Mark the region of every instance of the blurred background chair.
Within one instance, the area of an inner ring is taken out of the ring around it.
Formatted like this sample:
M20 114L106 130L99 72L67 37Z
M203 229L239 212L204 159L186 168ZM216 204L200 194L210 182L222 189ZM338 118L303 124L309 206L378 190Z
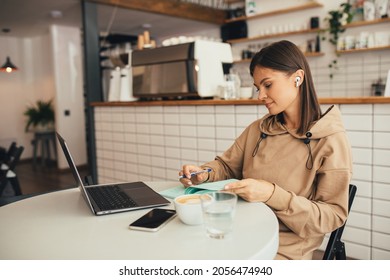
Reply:
M332 232L329 239L326 249L323 256L323 260L346 260L346 251L344 242L341 239L346 222L342 225L342 226ZM350 184L349 187L349 193L348 214L349 214L357 189L358 188L354 185Z
M2 196L4 191L8 184L13 188L15 195L20 195L22 194L19 182L16 174L14 170L16 165L17 165L24 150L24 146L17 146L14 141L10 146L4 158L2 159L0 167L0 197Z

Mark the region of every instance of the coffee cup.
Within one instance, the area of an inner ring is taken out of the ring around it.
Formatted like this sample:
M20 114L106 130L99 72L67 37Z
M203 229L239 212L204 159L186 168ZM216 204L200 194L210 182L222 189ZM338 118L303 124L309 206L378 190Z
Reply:
M203 223L203 217L201 204L200 195L196 194L188 194L179 196L174 199L174 203L177 214L180 220L184 223L188 225L199 225Z

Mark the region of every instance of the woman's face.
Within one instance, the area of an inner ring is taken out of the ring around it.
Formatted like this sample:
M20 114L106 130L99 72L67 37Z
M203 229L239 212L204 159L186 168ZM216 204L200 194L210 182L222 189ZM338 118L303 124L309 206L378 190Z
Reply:
M296 87L295 79L299 73L297 72L289 76L286 73L267 68L256 66L253 73L254 86L256 87L258 95L258 99L263 101L268 110L271 115L276 115L282 112L295 114L299 109L299 87ZM301 77L299 85L303 82L303 77Z

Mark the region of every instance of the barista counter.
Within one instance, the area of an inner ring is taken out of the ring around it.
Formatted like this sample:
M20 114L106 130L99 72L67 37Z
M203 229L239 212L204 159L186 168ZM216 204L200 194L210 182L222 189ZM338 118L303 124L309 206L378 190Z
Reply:
M255 105L262 104L262 101L254 99L225 100L215 99L200 99L198 100L177 100L147 101L125 102L95 102L90 104L93 106L185 106L192 105L196 106L207 105ZM322 104L386 104L390 104L390 97L375 97L337 97L319 98L319 102Z
M228 148L247 125L267 113L267 109L258 100L185 100L172 101L118 102L97 102L92 104L95 114L95 132L98 182L103 183L118 181L171 181L177 179L179 170L183 164L200 164L211 160ZM356 97L354 98L319 98L324 110L332 104L338 104L343 115L343 119L352 147L354 170L352 182L359 187L343 238L346 243L348 256L360 259L390 259L390 202L390 97Z

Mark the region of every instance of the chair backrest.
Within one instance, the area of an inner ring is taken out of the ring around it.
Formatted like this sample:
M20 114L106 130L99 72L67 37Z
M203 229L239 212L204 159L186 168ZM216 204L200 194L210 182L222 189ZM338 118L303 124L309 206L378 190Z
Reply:
M344 242L341 241L341 239L346 222L342 225L342 226L332 232L328 241L326 249L324 253L323 260L331 260L335 259L340 260L345 260L346 258L346 254ZM355 196L357 189L358 188L354 185L350 184L349 187L349 194L348 211L348 215L352 206Z
M15 167L17 163L18 163L22 153L24 151L24 147L22 146L16 146L16 142L14 146L12 143L8 152L7 151L8 160L5 162L4 163L8 166L8 170L14 170Z

